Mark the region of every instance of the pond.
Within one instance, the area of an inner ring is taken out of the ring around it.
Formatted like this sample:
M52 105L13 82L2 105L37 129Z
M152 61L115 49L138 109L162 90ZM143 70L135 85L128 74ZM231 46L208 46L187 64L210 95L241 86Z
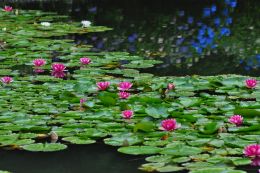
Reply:
M1 78L0 103L0 136L1 156L0 169L16 173L44 172L77 173L89 172L128 173L150 172L231 173L257 172L259 168L260 154L256 152L260 146L260 87L258 86L260 70L260 28L259 23L260 1L224 0L214 1L202 0L162 1L134 0L130 1L110 0L65 0L25 1L0 1L0 7L10 5L0 12L0 74Z

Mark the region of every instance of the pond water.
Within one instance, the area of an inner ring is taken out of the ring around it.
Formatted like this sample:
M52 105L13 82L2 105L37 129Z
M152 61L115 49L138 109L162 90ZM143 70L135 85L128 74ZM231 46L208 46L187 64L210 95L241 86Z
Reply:
M91 21L96 25L102 25L114 28L113 31L83 35L74 35L75 42L79 44L89 44L93 45L92 51L127 51L135 55L141 55L150 59L155 58L162 60L164 63L145 71L159 75L189 75L193 74L204 75L229 74L239 74L255 76L259 76L260 72L260 37L259 10L260 2L257 0L246 1L240 0L230 6L226 5L224 1L194 0L172 1L138 0L127 1L115 0L76 0L34 1L29 1L15 1L14 6L26 9L39 9L47 11L56 11L62 14L70 15L74 20L79 21L86 19ZM209 11L211 7L214 11Z
M116 51L126 51L134 55L138 55L146 57L146 59L157 59L164 62L151 68L141 70L141 72L147 72L162 76L180 76L197 74L200 75L233 74L239 74L255 76L259 76L260 72L260 56L259 52L260 38L259 12L260 1L256 0L248 1L239 0L236 4L229 6L223 1L196 0L170 1L133 0L129 1L115 0L83 0L25 1L10 1L0 2L0 5L7 4L14 6L16 8L52 11L71 16L72 20L79 21L86 19L91 21L96 25L101 25L114 28L114 30L100 33L76 34L67 35L60 38L72 38L77 45L89 44L93 46L91 52ZM131 156L118 153L117 148L105 145L99 140L97 144L85 145L69 145L68 149L63 151L47 153L36 153L25 151L16 151L0 150L1 156L0 169L20 173L58 173L77 173L90 172L101 173L105 172L110 173L139 173L138 167L145 162L144 160L146 156ZM32 69L22 65L21 67L15 66L14 69L20 69L21 75L32 73ZM248 166L238 168L250 172L256 172L257 168Z

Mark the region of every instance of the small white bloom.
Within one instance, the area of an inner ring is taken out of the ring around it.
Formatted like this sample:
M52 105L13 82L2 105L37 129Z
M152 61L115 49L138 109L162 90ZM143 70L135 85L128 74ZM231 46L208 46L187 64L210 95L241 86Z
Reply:
M47 27L49 27L51 24L52 23L46 22L41 22L41 25Z
M2 28L2 31L6 31L7 29L6 28Z
M84 25L81 27L90 27L91 23L90 21L84 20L80 22L82 23L80 24Z

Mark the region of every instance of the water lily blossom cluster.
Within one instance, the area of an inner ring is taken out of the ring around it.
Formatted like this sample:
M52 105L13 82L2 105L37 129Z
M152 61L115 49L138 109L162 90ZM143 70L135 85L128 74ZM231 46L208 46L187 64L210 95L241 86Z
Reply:
M252 89L256 87L258 82L257 81L256 79L247 79L245 82L247 88L248 88Z
M86 20L82 20L84 21L81 21L82 27L90 27L91 26L91 22Z
M172 131L177 129L181 127L180 126L179 123L178 125L175 119L166 119L161 122L161 126L160 129L166 131Z
M107 89L110 85L110 82L104 81L106 82L97 82L97 84L96 84L98 88L98 90L102 90L102 91Z
M4 84L10 84L12 81L13 83L13 81L12 77L6 76L5 76L1 78L1 82Z
M80 61L82 65L87 65L91 63L91 59L86 57L82 57L84 58L80 58Z
M132 86L133 84L130 82L126 82L128 81L124 82L120 82L118 85L118 89L121 91L125 91L129 90Z
M240 126L243 122L243 117L240 115L234 115L230 117L228 121L231 123L237 125L235 126Z
M35 67L41 67L45 65L46 64L46 60L39 58L41 59L37 59L33 60L33 63Z
M14 9L10 6L5 6L3 9L3 11L8 12L10 12Z
M123 99L127 99L130 95L130 94L131 93L122 91L120 92L119 93L119 98Z
M253 144L249 145L244 148L244 152L242 152L246 155L245 156L253 158L260 158L260 144Z
M45 27L48 27L52 24L49 22L41 22L40 24Z
M122 117L125 119L131 119L133 116L133 111L131 110L126 110L122 111Z

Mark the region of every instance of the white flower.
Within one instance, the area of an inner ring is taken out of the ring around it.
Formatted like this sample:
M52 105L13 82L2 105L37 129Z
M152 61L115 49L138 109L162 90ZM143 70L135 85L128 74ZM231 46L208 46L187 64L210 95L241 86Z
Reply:
M2 28L2 31L6 31L7 29L6 28Z
M51 24L52 23L46 22L41 22L41 25L47 27L49 27Z
M91 24L91 22L86 20L82 20L84 21L81 21L81 23L83 26L81 27L89 27Z

